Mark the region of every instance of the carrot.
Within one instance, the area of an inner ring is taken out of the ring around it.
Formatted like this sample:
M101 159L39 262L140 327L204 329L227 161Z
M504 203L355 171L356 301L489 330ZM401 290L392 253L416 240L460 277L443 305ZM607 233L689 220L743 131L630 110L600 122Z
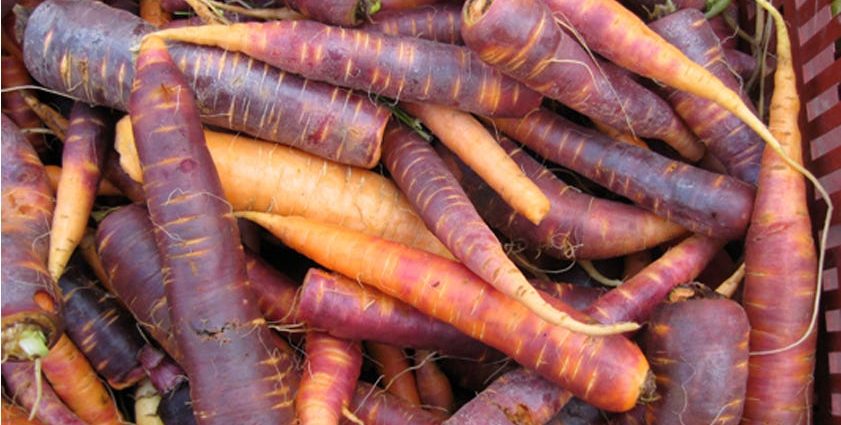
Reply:
M669 222L635 206L593 197L565 184L550 171L532 158L508 139L502 138L500 144L527 176L549 197L551 204L550 212L538 227L512 210L477 176L455 157L442 149L437 150L458 179L478 211L489 224L507 236L509 240L557 258L584 259L596 259L616 257L658 245L681 235L685 230L679 225Z
M444 3L448 0L380 0L382 11L399 10L420 8L440 3Z
M136 358L145 344L136 327L136 323L116 300L92 281L80 258L76 258L59 281L60 286L63 293L64 315L67 336L81 351L98 373L106 379L110 387L118 390L127 388L139 382L144 376L143 368Z
M308 331L306 335L306 349L307 359L303 371L300 387L296 397L296 413L302 425L321 424L337 424L345 412L349 412L349 407L360 372L362 363L361 344L357 341L348 341L335 338L322 332Z
M100 184L101 169L104 165L108 145L112 137L109 127L108 116L104 109L94 109L83 103L76 102L70 116L70 122L62 153L63 172L56 191L56 203L50 236L50 252L48 256L48 270L55 281L59 280L66 265L84 233L96 195L96 189Z
M165 39L213 46L242 53L286 71L302 75L307 78L365 91L394 99L422 103L432 103L490 116L521 116L540 105L541 96L486 65L466 48L409 37L392 37L369 31L333 27L312 21L276 21L265 23L242 23L225 26L214 25L158 31L157 35ZM286 49L268 49L273 45L291 46Z
M44 168L32 146L9 118L2 114L2 152L0 156L2 160L2 238L2 266L0 270L0 281L2 285L2 348L4 360L31 360L45 356L48 350L57 340L62 331L60 291L46 270L47 244L54 203Z
M435 359L435 353L428 350L416 350L414 354L415 375L417 383L419 396L423 406L428 410L435 412L441 412L447 415L453 412L454 400L454 394L448 378L439 368Z
M701 289L699 294L690 291L686 300L682 297L660 306L653 314L646 331L642 336L641 345L646 353L657 379L659 397L647 406L647 423L668 424L711 424L722 425L739 423L744 405L748 368L748 340L749 326L747 316L739 304L730 300L717 298Z
M142 185L132 179L122 168L119 163L119 153L111 146L107 155L105 163L102 170L104 181L112 182L119 190L124 195L133 202L145 202L145 196L143 193Z
M6 115L21 128L32 129L42 128L42 124L38 116L30 109L23 96L23 92L15 91L10 91L2 94L2 113ZM20 86L31 85L32 81L21 58L3 55L0 68L2 79L2 88L5 89ZM37 152L43 153L49 150L44 134L34 133L26 134L26 139L31 143Z
M43 362L43 372L58 396L84 421L93 425L106 424L122 424L122 419L115 403L105 386L100 382L96 373L86 358L66 335L63 335L45 358Z
M186 75L200 102L202 119L205 123L242 132L307 151L334 161L370 168L378 162L382 133L390 114L388 109L370 101L366 96L285 73L236 53L193 46L172 45L172 56ZM91 0L46 0L35 10L26 23L25 41L25 61L34 78L45 86L71 95L90 103L126 111L134 77L134 50L144 35L153 32L155 28L138 17Z
M157 410L161 400L161 396L147 379L140 385L138 385L134 395L135 400L134 407L134 414L136 425L164 425L157 413Z
M761 156L764 145L757 135L737 118L714 103L677 90L668 90L668 98L675 110L707 147L715 158L721 161L727 170L728 174L755 185ZM694 9L685 9L653 22L649 26L666 40L676 46L690 59L702 65L733 90L739 92L740 84L725 65L722 51L718 39L701 11ZM743 96L747 104L750 100Z
M44 425L41 421L36 418L28 419L29 414L20 407L9 402L4 398L2 401L2 422L7 425Z
M753 204L754 191L751 186L734 178L715 174L675 161L670 160L651 151L610 139L596 132L576 125L546 110L539 110L520 120L510 119L495 119L493 124L514 139L520 141L543 157L573 170L616 193L628 197L638 205L670 221L680 224L689 230L717 238L736 239L744 234Z
M724 48L723 53L728 69L742 80L745 81L749 80L751 75L755 72L757 64L756 63L756 59L750 55L733 48Z
M108 274L106 273L98 254L96 247L95 230L88 228L79 245L79 251L90 269L102 285L104 287L110 292L112 287Z
M166 24L172 20L171 14L162 9L162 0L140 0L139 4L140 12L140 17L156 27L160 27Z
M319 223L296 217L284 217L252 212L238 214L260 224L290 247L337 272L354 277L410 304L422 312L449 323L471 336L507 354L519 363L534 369L547 378L566 387L586 401L606 410L625 410L632 407L643 391L648 368L636 347L626 339L618 335L599 337L588 336L544 321L517 302L490 287L462 265L440 257L377 238L368 236L332 225ZM567 312L575 322L588 319L570 308ZM570 369L571 363L579 366Z
M408 197L427 225L463 263L481 278L506 295L522 303L545 320L560 324L557 314L540 296L504 252L500 243L481 218L454 177L431 147L411 130L404 126L394 123L387 129L383 147L385 164L398 185ZM530 201L527 189L531 189L548 204L548 200L533 182L529 180L483 127L471 117L456 111L447 110L447 114L471 120L485 136L501 160L497 161L488 158L489 149L479 147L474 152L484 152L483 159L471 154L470 161L482 166L479 170L499 177L506 176L505 166L511 174L498 181L511 189L502 191L504 198L507 193L521 195L524 201ZM450 126L451 132L447 133L451 140L456 140L455 133L461 133L460 140L471 140L469 133ZM462 155L475 148L462 143L456 147ZM516 179L528 184L524 187L516 188ZM444 127L442 121L435 121L437 132L439 126ZM426 112L438 113L427 108L423 116L427 118Z
M381 7L380 0L336 0L328 2L317 0L286 0L285 3L291 8L314 20L334 25L347 26L355 26L360 24L366 20L370 16L375 14Z
M594 125L596 129L605 134L611 138L640 147L641 148L648 149L648 145L638 137L631 133L617 130L607 125L597 121L594 121Z
M648 250L645 250L627 255L624 259L624 268L623 275L627 280L646 268L652 261L652 253Z
M461 5L456 3L442 3L407 9L384 10L371 17L370 22L364 23L361 27L362 29L374 31L393 36L415 37L445 43L459 45L463 44L460 31L461 23Z
M96 192L96 196L121 196L122 192L107 179L100 179ZM62 173L62 167L54 165L45 165L45 171L49 180L50 186L54 194L56 192Z
M751 327L748 384L743 421L762 423L804 423L810 420L812 412L812 391L817 332L815 323L819 304L823 249L820 260L815 249L808 206L806 183L793 167L787 167L777 152L767 149L763 154L759 174L757 200L745 244L745 275L743 301ZM775 19L777 34L776 56L777 66L774 77L774 90L770 106L770 129L782 144L785 154L800 163L802 159L801 135L798 126L800 103L796 88L790 41L785 23L777 10L761 0L757 3ZM827 213L827 221L832 213L830 209Z
M138 355L138 359L142 365L148 376L150 382L158 392L164 395L168 395L174 391L178 386L187 380L183 370L175 362L175 361L162 352L150 345L146 345Z
M357 384L351 404L351 412L363 423L367 425L387 425L391 424L414 425L434 425L442 423L440 418L432 413L412 405L408 402L385 391L361 381ZM343 425L351 424L351 421L344 420Z
M19 404L27 411L30 419L36 418L46 424L81 425L89 425L83 421L72 411L68 408L55 392L50 384L44 380L39 367L35 366L34 362L7 362L2 362L2 371L4 387L13 402Z
M601 425L618 425L605 418L605 414L594 407L578 399L573 398L566 404L562 410L544 425L561 425L578 424Z
M205 131L205 137L223 186L225 197L235 210L254 210L286 215L299 215L322 221L333 222L367 233L403 243L441 255L452 257L444 245L425 226L403 194L390 180L374 172L336 164L293 149L248 138L209 131ZM129 121L124 119L117 126L116 144L124 169L140 181L142 176Z
M22 92L22 96L27 105L39 118L54 135L61 141L66 140L66 134L69 122L61 113L51 106L42 102L33 94L26 92Z
M380 374L379 380L382 380L382 385L386 391L406 401L410 404L416 406L420 406L421 404L413 369L408 359L402 349L394 346L372 342L366 342L365 346L368 353L374 362Z
M470 115L460 111L431 105L415 104L404 104L403 108L420 119L441 141L479 175L512 207L535 224L539 224L549 211L550 207L549 200L540 190L516 165L508 156L485 127Z
M181 362L191 383L191 398L197 420L202 424L259 423L279 423L292 420L294 413L288 398L290 376L278 372L275 366L280 360L274 356L268 344L272 335L258 309L254 295L249 291L243 251L230 205L224 200L221 184L206 147L195 99L185 77L173 62L162 40L152 37L143 40L138 58L129 109L139 157L143 168L145 193L151 221L156 224L155 238L165 271L165 291L175 340L182 356ZM229 403L227 392L233 387L241 398L239 403ZM225 308L217 308L222 301L230 301ZM195 288L201 288L202 296L196 297Z
M197 423L190 402L189 386L185 383L177 388L170 394L162 398L158 408L158 414L162 421L167 425L194 425Z
M538 0L473 0L467 2L463 10L462 34L466 45L478 54L482 60L546 96L556 100L585 115L616 129L645 137L662 139L688 160L695 162L703 156L704 147L683 123L665 101L655 94L621 73L608 73L596 59L558 26L548 8Z
M425 315L408 305L375 289L358 283L340 275L314 268L309 271L304 279L298 299L297 312L299 319L307 324L310 328L324 330L335 337L344 339L373 341L394 346L436 350L454 356L480 360L499 359L502 355L464 334L448 324Z

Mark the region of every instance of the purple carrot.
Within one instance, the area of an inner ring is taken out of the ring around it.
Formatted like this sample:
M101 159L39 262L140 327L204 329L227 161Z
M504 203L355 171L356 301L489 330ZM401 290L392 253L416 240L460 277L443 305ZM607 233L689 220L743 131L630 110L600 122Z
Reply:
M172 40L215 46L228 50L242 53L287 71L312 79L364 91L402 101L437 104L489 116L521 116L538 107L542 96L485 64L467 48L408 37L393 37L370 31L332 27L310 20L262 22L169 29L158 33L161 37ZM287 46L280 49L268 46Z
M370 22L363 24L361 28L393 36L414 37L445 43L459 45L463 44L461 36L461 5L454 3L441 3L410 9L403 9L380 12L370 18Z
M462 36L466 45L478 54L481 59L505 73L550 98L554 99L591 118L618 130L644 137L661 139L677 150L682 156L693 162L702 158L704 151L703 146L663 99L621 73L605 73L599 61L593 58L574 37L565 33L547 7L538 0L475 0L467 2L463 13Z
M713 237L731 240L744 235L753 206L754 188L733 177L711 173L693 166L668 159L649 150L611 139L597 132L578 126L547 110L539 110L522 119L495 119L494 124L505 133L528 146L544 158L569 168L602 185L615 193L628 197L638 205L670 221L680 224L689 230Z
M761 139L740 120L719 106L708 100L677 90L667 90L669 101L693 132L699 136L714 157L721 161L727 170L728 174L751 184L755 185L758 176L760 160L764 145ZM726 66L718 38L712 30L701 11L694 9L683 9L649 24L650 28L681 50L687 57L706 68L733 90L738 92L740 88L739 83ZM749 105L749 99L743 96Z
M173 45L172 55L187 77L198 98L203 121L207 124L244 132L260 138L295 147L325 158L352 165L370 167L378 162L379 144L390 112L362 95L321 83L306 80L278 70L237 53L193 46ZM155 30L153 26L130 14L91 0L47 0L36 9L27 22L24 40L25 61L34 78L45 86L80 98L90 103L126 110L134 76L133 51L143 36Z
M86 425L83 421L64 404L44 377L35 375L36 369L32 362L15 362L10 361L2 363L2 373L7 393L14 403L19 404L29 412L35 410L35 417L46 424L57 425ZM40 379L41 393L39 398L36 379Z
M510 240L538 250L556 258L585 259L612 258L655 246L672 239L685 232L683 228L635 206L597 198L568 186L508 139L502 138L500 143L510 156L550 199L551 205L550 211L540 224L536 226L508 206L473 172L452 154L439 146L438 151L457 177L484 220L507 236Z
M358 418L366 425L389 425L393 424L410 425L433 425L442 423L440 417L408 402L383 390L360 381L356 387L350 410ZM352 424L347 419L340 422L344 425Z
M46 269L49 235L54 205L52 193L45 170L33 147L16 125L6 115L2 115L2 152L0 156L2 160L2 229L2 265L0 269L0 281L2 285L2 349L4 360L30 360L46 356L49 348L57 341L63 331L60 291Z
M379 0L333 0L329 1L321 0L285 0L287 6L314 20L334 25L347 26L355 26L361 24L368 16L377 12L381 6Z

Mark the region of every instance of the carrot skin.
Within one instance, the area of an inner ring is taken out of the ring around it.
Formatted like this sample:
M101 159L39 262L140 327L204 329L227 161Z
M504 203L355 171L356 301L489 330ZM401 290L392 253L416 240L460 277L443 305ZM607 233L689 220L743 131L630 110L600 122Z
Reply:
M51 384L57 395L84 421L93 425L117 425L123 422L115 402L103 383L99 379L93 368L81 352L66 335L63 335L45 358L42 365L44 374Z
M748 367L748 340L749 326L746 314L739 304L728 299L693 299L685 301L662 304L652 316L647 331L643 333L641 344L651 362L652 370L657 376L659 398L648 405L647 417L649 423L692 425L712 424L725 425L738 423L744 406Z
M101 179L96 190L96 196L121 196L122 192L109 181L105 179ZM61 178L62 168L54 165L47 165L45 168L53 194L57 190L59 182Z
M434 425L442 423L440 417L411 404L404 400L378 388L361 381L356 386L350 409L355 415L367 425L387 425L394 424L417 425ZM345 419L340 423L347 425L352 423Z
M548 8L538 0L495 0L480 10L470 2L464 7L462 33L466 45L487 63L550 98L557 100L575 110L615 129L646 137L661 139L673 147L684 157L693 162L703 157L704 147L683 123L666 101L622 73L609 72L581 46L575 38L567 34L556 22Z
M161 402L158 407L158 414L162 421L167 425L195 425L197 424L190 402L190 389L188 384L184 383L172 392L162 398Z
M29 107L23 97L23 92L12 91L2 94L2 113L6 115L21 128L37 129L44 127L40 119ZM21 58L4 55L1 60L0 73L2 77L2 89L33 84L32 80ZM44 134L30 133L25 136L38 153L44 153L49 151Z
M118 188L120 192L133 202L145 202L145 196L141 184L133 180L121 167L119 161L119 155L113 147L110 147L102 170L103 176L107 181L111 182Z
M287 71L315 80L377 94L397 100L421 103L431 103L489 116L521 116L538 107L542 96L485 64L467 48L408 37L393 37L370 31L333 27L312 21L298 20L260 23L242 23L225 26L209 26L184 29L172 29L159 33L163 38L215 46L239 52ZM291 48L273 48L268 46L291 46Z
M60 290L47 271L48 238L54 203L45 170L33 147L9 118L2 114L2 168L2 266L0 270L0 281L2 285L2 337L3 353L9 360L26 360L45 355L27 350L19 344L26 332L42 333L47 349L56 342L63 331Z
M243 217L256 221L289 246L334 271L352 276L410 304L422 312L449 323L471 336L507 354L519 363L535 369L543 376L567 388L586 401L605 410L626 410L632 407L642 393L648 371L647 364L636 346L622 336L589 337L543 321L518 302L493 289L459 263L391 242L347 230L337 226L318 223L297 217L285 217L256 213L240 213ZM571 318L587 322L588 317L567 306ZM523 336L512 344L511 335ZM572 364L580 365L573 371L568 366ZM503 319L500 311L508 312ZM553 304L556 309L565 304ZM370 258L383 258L377 262ZM522 318L513 322L512 317Z
M198 98L203 121L208 124L243 132L268 140L295 147L338 162L364 167L372 167L379 160L379 146L384 128L390 114L387 108L379 106L363 95L282 72L240 54L195 46L172 45L172 56L187 76ZM156 29L136 16L90 0L47 0L29 17L25 37L25 61L35 79L47 87L73 95L93 104L127 110L134 73L132 47L139 45L140 38ZM102 45L95 49L90 48L94 42Z
M408 305L373 288L363 285L337 274L328 273L318 269L311 269L307 274L302 285L297 309L300 320L307 323L311 328L323 329L335 337L351 340L373 341L395 346L434 350L454 356L478 359L501 358L501 354L467 336L450 325L423 314Z
M335 0L327 2L320 0L284 0L287 6L314 20L337 26L356 26L362 23L367 16L369 12L366 8L372 7L367 5L368 1L358 0ZM378 2L372 1L372 6Z
M406 401L413 406L420 406L421 404L413 369L405 353L401 348L385 344L367 341L365 345L367 353L373 360L380 375L382 385L386 391Z
M594 259L610 258L652 247L674 238L685 232L681 226L667 221L637 207L594 197L580 192L565 184L552 173L509 140L503 138L500 143L510 156L550 199L550 211L540 224L536 226L510 208L474 173L452 154L439 147L438 152L456 176L481 215L491 226L499 230L511 240L537 249L551 256L559 258Z
M36 385L34 371L34 366L32 362L16 362L8 361L2 363L2 371L4 386L12 400L25 408L29 413L35 405L36 397ZM37 407L36 418L47 424L74 425L88 425L83 421L72 411L68 408L55 392L49 382L41 375L42 395Z
M135 321L112 296L100 288L83 269L84 265L79 261L74 261L59 281L63 296L66 333L82 352L99 374L106 379L110 387L118 390L130 387L145 377L144 369L138 360L138 356L145 343L137 330Z
M296 413L302 425L331 424L338 424L342 415L342 408L348 408L362 367L362 354L360 342L343 340L318 331L308 331L306 335L306 351L307 359L303 369L300 387L296 396Z
M431 411L438 412L448 415L453 411L454 401L454 394L448 378L441 370L433 356L434 352L427 350L416 350L414 354L415 375L422 406Z
M756 134L737 118L711 101L676 90L667 90L668 100L687 124L701 139L708 148L713 156L722 162L730 175L755 186L759 170L759 165L764 144ZM685 9L651 23L649 27L678 48L692 60L704 66L732 90L739 91L740 85L725 64L718 38L712 30L701 11L694 9ZM747 104L751 104L748 98L743 96Z
M62 154L62 174L56 193L56 203L50 236L50 253L48 257L48 269L54 280L58 281L70 257L75 250L84 234L92 209L109 145L113 139L110 120L107 111L101 108L93 108L81 102L75 102L70 115L70 122L64 143Z
M494 119L495 125L514 139L524 143L543 157L578 172L614 192L629 198L638 205L670 221L680 224L691 231L726 240L736 239L744 235L753 206L754 190L750 185L731 177L712 173L678 162L670 160L651 151L610 139L598 133L576 125L546 110L540 110L520 120L510 119Z
M379 12L371 18L370 22L364 23L360 28L393 36L414 37L445 43L457 45L463 45L460 31L461 23L461 5L454 3L443 3L408 9L398 9Z
M7 425L45 425L38 419L34 417L31 421L29 418L29 413L24 411L22 407L12 404L4 398L2 401L2 422Z

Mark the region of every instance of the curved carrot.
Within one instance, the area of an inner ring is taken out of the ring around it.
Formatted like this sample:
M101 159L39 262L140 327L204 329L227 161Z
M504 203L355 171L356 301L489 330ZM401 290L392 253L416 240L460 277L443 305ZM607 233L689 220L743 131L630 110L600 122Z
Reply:
M402 349L394 346L369 341L365 344L367 351L374 361L382 379L382 387L388 392L406 401L412 405L417 406L421 406L420 396L417 390L417 386L414 374L414 370Z
M296 398L296 412L301 425L338 424L344 412L348 412L362 365L361 344L357 341L348 341L336 338L322 332L308 331L306 335L306 351L307 359L304 366L300 385Z
M73 108L62 154L62 162L63 172L56 191L56 203L50 236L50 252L48 258L48 270L54 280L58 281L84 233L96 195L96 190L99 185L101 172L112 136L109 130L109 122L106 110L92 108L81 102L76 102Z
M520 364L533 368L548 379L564 386L589 403L607 410L628 410L644 391L648 368L638 349L630 341L619 335L598 337L588 336L544 321L520 304L492 288L460 264L428 253L331 225L319 223L297 217L285 217L252 212L238 214L261 224L286 244L332 270L356 278L406 302L423 312L451 324L471 336L509 355ZM589 319L569 307L570 317L578 321Z
M43 361L43 372L55 391L73 412L86 422L92 425L110 424L117 425L122 424L122 419L115 402L106 388L100 381L96 373L86 358L66 335L63 335Z
M66 406L53 389L49 382L45 380L41 371L35 367L35 362L16 362L8 361L2 363L2 376L5 389L13 402L18 403L28 411L30 416L34 412L34 417L47 424L78 425L89 425Z

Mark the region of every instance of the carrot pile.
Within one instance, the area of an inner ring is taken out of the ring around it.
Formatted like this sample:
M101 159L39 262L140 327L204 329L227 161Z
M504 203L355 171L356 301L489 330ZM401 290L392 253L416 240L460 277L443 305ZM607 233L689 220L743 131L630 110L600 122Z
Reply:
M815 420L814 388L823 257L828 232L811 220L833 216L830 197L808 169L799 124L801 105L788 30L778 10L764 0L726 2L635 0L283 0L19 0L13 10L2 5L2 338L3 422L57 424L538 424L542 423L809 424ZM811 189L828 202L823 215L810 215Z

